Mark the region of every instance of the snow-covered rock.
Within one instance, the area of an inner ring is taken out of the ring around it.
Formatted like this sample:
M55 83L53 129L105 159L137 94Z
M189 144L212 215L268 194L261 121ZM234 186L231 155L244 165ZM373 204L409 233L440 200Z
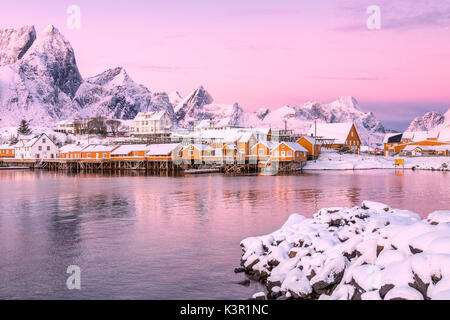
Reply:
M22 119L28 120L32 125L44 125L53 123L59 119L73 117L75 111L72 105L72 99L81 83L82 79L76 64L74 52L72 48L62 35L53 25L48 25L37 37L22 57L13 64L0 67L0 125L15 125Z
M443 114L433 111L427 113L421 117L417 117L411 122L406 131L414 132L415 131L430 131L438 127L442 126L446 122L450 125L450 114L448 111L446 116Z
M12 28L0 29L0 67L5 65L12 64L22 58L22 57L30 47L36 38L36 34L34 26L26 26L18 28Z
M171 118L175 118L172 106L166 93L158 93L152 94L145 86L135 83L123 68L119 67L118 68L110 69L96 76L86 79L81 85L75 95L74 102L78 115L82 117L90 117L98 115L115 119L134 119L138 112L166 110Z
M280 229L268 235L244 239L241 243L242 253L241 263L252 278L259 278L266 286L268 298L318 299L322 300L339 299L389 300L394 299L448 299L450 290L450 225L446 223L433 224L431 218L437 214L431 213L429 219L422 220L416 213L406 210L395 209L387 205L371 201L364 201L360 207L346 208L329 208L321 209L310 218L301 218L298 214L292 215ZM447 221L450 211L441 211L438 216L440 221Z

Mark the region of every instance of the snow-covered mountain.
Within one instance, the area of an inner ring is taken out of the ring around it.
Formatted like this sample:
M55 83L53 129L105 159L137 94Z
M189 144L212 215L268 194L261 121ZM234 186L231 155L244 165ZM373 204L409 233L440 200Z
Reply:
M306 133L315 120L322 122L334 123L339 122L354 122L359 132L364 143L367 143L370 135L371 143L380 143L386 131L381 122L376 118L372 112L365 112L361 110L355 98L351 97L339 97L337 100L327 104L323 104L318 102L308 102L301 106L285 106L275 110L261 109L252 114L246 115L242 124L246 126L269 126L273 128L280 129L286 128L299 133Z
M15 63L17 61L22 58L22 57L30 47L36 38L36 34L34 26L24 26L24 27L13 29L15 28L0 29L0 66L2 66Z
M138 112L145 111L152 111L167 110L170 117L174 118L174 114L172 106L166 93L156 93L152 94L145 86L135 83L123 68L119 67L118 68L110 69L96 76L85 79L77 91L73 100L78 116L83 117L90 117L100 115L109 118L129 120L134 118Z
M41 32L33 42L33 30L29 30L30 38L19 55L14 63L0 67L0 124L5 125L17 124L21 119L25 119L34 125L50 124L59 119L73 116L75 111L72 105L72 99L81 83L82 79L77 67L73 50L71 46L54 26L50 25ZM15 36L13 31L8 32L10 39L19 38L23 40L23 28L19 28ZM1 47L12 48L14 45L2 45ZM32 43L22 56L23 51L32 41ZM16 50L6 50L11 53ZM8 56L1 53L3 57Z
M37 35L33 27L0 30L0 126L17 125L22 118L28 120L31 124L50 127L59 120L79 117L90 117L98 115L119 119L132 119L140 111L166 110L175 123L181 127L192 128L196 121L207 119L220 120L227 118L230 124L253 127L271 127L275 129L289 129L301 133L306 133L314 120L325 122L354 122L360 132L363 142L367 141L369 134L373 143L381 140L386 130L372 113L362 111L353 97L341 97L330 103L309 102L301 106L286 106L273 110L263 108L253 112L245 112L238 103L230 104L216 103L210 94L202 85L184 98L177 92L169 94L164 92L153 93L144 86L134 82L123 68L110 69L96 76L83 80L78 70L73 49L63 36L54 26L50 25L44 31Z
M450 128L450 109L444 114L434 111L428 112L422 117L416 117L410 124L406 131L412 132L413 131L428 131L439 130L445 127Z

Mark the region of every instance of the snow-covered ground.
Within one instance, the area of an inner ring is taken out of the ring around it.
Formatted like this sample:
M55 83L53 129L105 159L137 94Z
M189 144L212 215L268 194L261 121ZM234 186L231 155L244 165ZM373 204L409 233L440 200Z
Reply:
M403 166L395 166L395 159L399 158L404 159L404 168L408 169L433 170L441 170L446 171L450 170L450 157L403 157L399 156L395 157L389 157L361 154L340 154L333 150L324 150L319 157L317 161L309 161L304 168L306 170L352 170L375 169L388 169L403 168Z
M253 299L283 299L287 298L306 299L344 299L383 300L398 299L450 299L450 211L437 211L429 214L427 219L423 220L416 213L406 210L394 209L384 204L365 200L360 207L348 208L337 207L321 209L309 219L294 213L280 229L268 235L248 238L241 241L242 253L241 263L250 277L262 281L268 291L255 294Z

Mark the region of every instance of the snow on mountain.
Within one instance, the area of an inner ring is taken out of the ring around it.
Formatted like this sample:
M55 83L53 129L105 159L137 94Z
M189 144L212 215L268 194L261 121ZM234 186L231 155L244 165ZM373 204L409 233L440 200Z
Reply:
M243 112L242 108L236 103L232 105L222 104L215 104L211 95L205 90L203 86L196 89L189 95L182 100L174 109L178 123L181 126L189 128L193 126L196 121L208 119L215 119L219 120L225 118L230 118L234 124L238 123Z
M75 108L78 110L77 115L81 117L90 117L100 115L109 118L129 120L127 119L134 119L138 112L166 110L173 119L174 115L172 106L166 93L156 93L152 94L145 86L135 83L123 68L119 67L118 68L110 69L100 74L85 80L78 89L73 100Z
M417 131L431 131L435 129L439 129L444 126L450 127L450 109L445 113L447 114L442 114L434 111L428 112L422 117L416 117L410 124L406 131L410 132Z
M315 120L322 122L334 123L339 122L354 122L362 139L363 143L367 143L370 135L371 143L381 143L381 142L386 131L380 121L376 119L372 112L366 112L362 111L354 97L339 97L337 100L327 104L323 104L318 102L308 102L301 106L292 107L286 106L273 110L261 109L250 115L246 115L241 124L252 127L267 126L276 129L284 129L285 127L298 133L306 133L309 129Z
M184 99L178 91L175 91L168 94L169 100L172 105L172 106L176 106Z
M3 66L14 63L21 58L30 47L36 38L36 34L34 26L25 26L20 28L9 28L0 30L0 66Z
M5 125L17 124L22 119L27 119L32 125L53 124L56 120L71 116L75 113L71 101L82 80L76 64L74 52L71 46L54 26L50 25L39 34L25 53L15 63L0 67L0 124ZM21 34L23 29L18 29L17 34Z
M208 119L217 120L229 119L231 124L252 127L271 127L275 129L288 129L305 134L315 119L321 122L346 122L353 121L360 132L363 142L367 141L370 133L372 142L381 142L385 129L372 113L362 111L354 97L341 97L330 103L309 102L301 106L285 106L276 110L260 109L255 112L244 112L238 103L230 104L217 104L202 85L184 98L177 92L169 94L163 92L153 93L144 86L134 82L123 68L110 69L96 76L83 80L78 70L73 49L57 29L50 25L36 37L33 27L0 30L0 126L17 125L22 118L30 121L31 125L49 127L59 120L77 117L92 117L98 115L119 119L133 119L138 112L166 110L174 123L181 127L192 128L196 121Z

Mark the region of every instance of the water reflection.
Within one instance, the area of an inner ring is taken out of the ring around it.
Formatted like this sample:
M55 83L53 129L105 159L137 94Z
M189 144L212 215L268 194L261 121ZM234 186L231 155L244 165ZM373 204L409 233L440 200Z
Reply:
M240 255L239 241L244 237L272 232L282 224L290 214L296 212L309 216L322 207L359 205L363 199L385 202L395 207L413 210L423 215L438 209L448 209L450 182L447 172L380 171L308 173L296 176L253 176L229 177L215 174L195 176L148 176L143 173L66 174L24 171L0 171L0 298L112 298L159 298L192 299L225 298L245 299L257 289L232 284L242 279L242 275L235 275L232 270L238 263ZM80 265L83 275L82 290L74 292L65 289L66 267L72 264Z

